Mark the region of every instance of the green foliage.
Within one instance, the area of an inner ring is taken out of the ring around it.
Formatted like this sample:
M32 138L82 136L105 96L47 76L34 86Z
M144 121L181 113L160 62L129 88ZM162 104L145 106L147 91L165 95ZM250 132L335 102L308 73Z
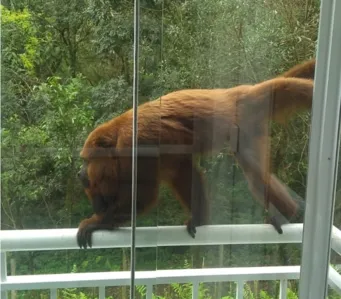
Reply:
M130 108L131 108L132 104L131 96L132 92L132 87L125 81L123 77L112 79L99 84L91 90L91 106L95 112L96 125L100 124L114 117L119 115Z
M153 294L153 299L164 299L169 298L170 295L172 298L181 299L188 299L192 298L192 284L188 283L181 284L177 283L173 283L169 286L171 286L171 291L164 296L157 295ZM203 283L199 283L199 295L198 299L209 299L213 298L209 295L209 289L205 288ZM142 285L138 285L140 286L136 286L136 288L139 294L144 297L146 294L146 286ZM220 299L229 299L229 297L224 297Z
M287 298L290 299L298 299L298 294L294 292L290 289L288 289Z
M2 29L4 33L2 42L6 46L2 49L3 61L4 64L9 66L14 70L19 70L26 69L32 75L34 60L37 56L37 52L36 50L38 42L36 36L36 31L32 23L31 14L26 8L22 11L12 11L1 5L2 23Z
M82 76L77 76L76 78L72 78L66 82L61 83L61 78L57 77L48 78L47 83L43 83L34 90L33 99L30 103L30 107L38 119L40 118L42 126L47 133L54 138L56 142L67 143L69 147L79 143L77 139L84 138L84 135L93 123L93 113L86 85Z
M192 284L187 283L183 284L173 283L169 286L171 286L171 292L166 294L163 296L153 294L152 299L164 299L168 298L185 299L192 299ZM270 299L275 298L263 289L259 293L252 291L250 287L246 283L244 286L244 294L243 298L248 299ZM208 299L213 298L209 295L207 287L206 289L203 283L199 283L199 294L198 298L203 299L203 298ZM142 285L135 286L138 293L143 299L146 294L146 286ZM298 298L297 294L293 292L289 287L287 290L287 297L290 299L296 299ZM224 296L216 299L232 299L236 297L228 295Z
M74 289L62 289L58 292L60 292L60 297L64 299L87 299L89 298L86 294L82 292L78 292L76 288L72 288Z
M37 223L41 222L47 207L57 208L53 202L48 203L48 197L61 196L60 190L67 193L67 186L75 181L77 168L78 151L93 121L92 111L89 107L90 103L87 93L87 89L81 77L72 78L62 85L59 77L49 78L47 82L33 88L30 100L26 105L27 110L30 114L31 125L22 126L18 115L14 114L7 122L3 128L2 150L3 156L3 178L2 208L15 228L17 224L13 212L17 209L16 205L20 205L20 225L25 226L29 223ZM35 215L26 215L25 211L35 205L38 209ZM48 221L56 221L52 215L56 213L48 209L49 216ZM75 190L72 186L71 197Z

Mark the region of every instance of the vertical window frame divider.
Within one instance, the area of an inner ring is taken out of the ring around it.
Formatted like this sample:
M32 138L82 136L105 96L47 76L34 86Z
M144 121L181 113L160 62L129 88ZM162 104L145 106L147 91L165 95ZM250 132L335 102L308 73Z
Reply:
M306 206L303 233L303 238L299 294L299 299L319 299L326 298L328 287L328 274L331 244L331 235L333 219L338 162L341 90L341 0L321 0L320 19L318 37L318 41L312 110L311 132L309 146L309 160L306 199Z

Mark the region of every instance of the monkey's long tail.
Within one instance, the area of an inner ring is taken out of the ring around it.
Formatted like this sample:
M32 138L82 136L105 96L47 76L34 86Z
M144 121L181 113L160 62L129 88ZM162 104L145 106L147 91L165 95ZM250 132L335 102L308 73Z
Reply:
M311 58L313 59L308 60L293 67L279 76L280 77L294 77L298 78L311 79L313 80L315 76L315 65L316 61L315 58Z
M247 95L240 100L239 103L246 107L244 114L248 112L250 117L256 117L260 120L268 121L270 119L280 123L285 124L292 115L303 110L310 110L312 106L313 88L314 83L313 80L297 78L276 78L255 85L251 88Z

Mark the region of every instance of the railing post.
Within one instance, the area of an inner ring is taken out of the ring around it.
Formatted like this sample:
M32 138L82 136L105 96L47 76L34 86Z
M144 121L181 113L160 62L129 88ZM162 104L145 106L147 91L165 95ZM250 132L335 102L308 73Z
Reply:
M103 286L99 287L99 299L105 299L105 286L101 287Z
M199 298L199 282L195 281L194 280L192 287L192 299L196 299Z
M236 284L237 284L237 288L236 299L243 299L244 295L243 297L244 293L244 281L237 281Z
M146 299L152 299L153 295L153 285L151 284L147 284L146 287Z
M7 265L6 252L0 252L0 257L1 273L0 271L1 278L1 282L5 282L7 279ZM1 291L1 299L7 299L7 291Z
M281 281L280 279L280 286L279 299L286 299L287 297L287 281L286 279L282 279Z
M57 299L57 289L50 289L50 299Z

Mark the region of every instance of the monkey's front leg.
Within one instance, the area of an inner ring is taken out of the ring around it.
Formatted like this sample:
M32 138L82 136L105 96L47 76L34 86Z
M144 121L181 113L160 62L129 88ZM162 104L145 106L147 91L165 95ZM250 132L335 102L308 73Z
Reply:
M131 217L131 211L129 205L123 209L123 206L118 210L116 206L110 205L106 211L102 213L94 214L89 218L82 220L78 228L77 237L77 242L79 247L82 248L92 247L92 235L94 231L101 230L113 230L130 219Z

